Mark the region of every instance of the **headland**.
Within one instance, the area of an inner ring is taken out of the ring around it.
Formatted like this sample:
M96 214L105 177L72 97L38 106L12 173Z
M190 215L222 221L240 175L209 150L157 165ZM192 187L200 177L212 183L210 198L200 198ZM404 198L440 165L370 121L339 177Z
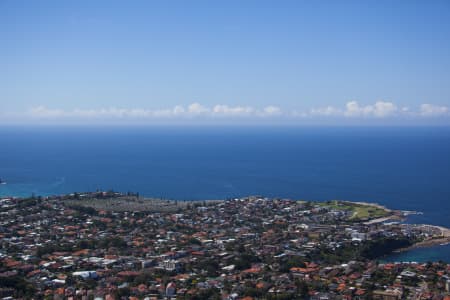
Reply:
M428 225L401 223L402 219L409 213L390 209L377 204L336 200L320 202L253 196L233 199L204 201L183 201L144 198L132 193L124 194L108 191L99 191L46 197L4 198L0 200L1 229L0 268L0 292L3 297L24 298L67 298L132 299L243 299L247 297L266 299L342 299L342 297L374 299L387 296L396 299L427 294L441 298L449 295L450 265L445 262L380 264L378 259L389 253L410 247L427 246L450 241L450 231L446 228Z

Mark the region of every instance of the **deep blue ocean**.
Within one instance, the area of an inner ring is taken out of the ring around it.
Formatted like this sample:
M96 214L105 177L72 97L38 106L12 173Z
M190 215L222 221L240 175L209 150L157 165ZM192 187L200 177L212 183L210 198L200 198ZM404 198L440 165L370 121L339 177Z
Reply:
M423 215L410 217L411 222L428 223L450 227L450 127L336 127L332 128L310 127L153 127L6 127L0 128L0 177L8 184L0 186L0 196L14 196L45 195L104 189L138 192L142 195L178 199L221 199L255 194L309 200L324 200L337 199L376 202L395 209L422 211ZM446 246L404 253L395 260L413 260L442 259L450 262L450 247ZM439 253L436 257L430 254L432 250Z

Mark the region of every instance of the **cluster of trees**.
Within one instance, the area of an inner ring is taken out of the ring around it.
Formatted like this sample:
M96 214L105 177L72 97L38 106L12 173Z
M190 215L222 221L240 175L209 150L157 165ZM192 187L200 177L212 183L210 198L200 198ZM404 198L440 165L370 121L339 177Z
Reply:
M1 277L0 280L0 288L11 288L15 290L15 294L13 295L17 298L20 298L31 299L34 295L36 291L35 288L22 277L20 276L12 276L8 277Z
M43 246L38 247L36 252L36 256L39 257L41 257L47 254L50 254L54 252L60 252L73 251L73 246L69 244L58 244L54 243L56 244L47 244Z
M405 237L384 237L373 240L363 242L359 244L351 244L335 249L334 251L328 248L324 247L313 253L308 258L313 261L322 261L329 264L333 264L345 262L351 260L371 260L379 258L392 252L398 249L411 246L415 241Z
M118 237L106 237L108 238L104 238L92 243L92 246L96 249L101 249L116 248L120 250L127 249L128 245L122 238Z
M50 254L54 252L70 252L79 250L84 249L99 249L116 248L120 250L128 249L128 245L122 238L118 237L109 237L104 239L96 240L83 240L79 241L76 245L70 244L48 244L41 246L37 249L36 256L41 257L47 254Z
M204 289L200 290L194 295L189 295L187 294L179 297L180 299L187 300L201 300L205 299L216 300L220 300L222 299L221 294L219 289L215 288L210 288L208 289ZM177 298L178 300L178 296L177 294Z
M411 246L415 242L405 237L400 237L398 238L382 238L374 240L369 241L363 244L360 250L360 256L367 259L374 259L388 254L395 250Z
M33 206L37 205L40 201L40 197L39 199L32 197L34 198L23 199L17 202L17 207L18 209L22 209Z
M239 254L234 261L235 268L239 270L242 270L250 268L253 263L257 263L261 261L259 257L252 253L247 251L244 252Z
M68 208L75 210L83 214L88 214L86 215L94 216L98 215L98 211L95 209L91 207L79 205L68 205Z
M292 267L304 267L306 266L302 258L298 256L292 256L280 262L280 271L284 273L288 273Z

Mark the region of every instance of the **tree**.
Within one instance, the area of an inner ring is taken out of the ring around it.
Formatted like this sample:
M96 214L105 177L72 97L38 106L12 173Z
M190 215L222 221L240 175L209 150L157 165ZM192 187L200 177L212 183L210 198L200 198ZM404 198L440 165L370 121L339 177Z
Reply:
M303 297L304 297L308 296L309 288L306 282L302 280L296 280L295 283L297 291L298 296Z

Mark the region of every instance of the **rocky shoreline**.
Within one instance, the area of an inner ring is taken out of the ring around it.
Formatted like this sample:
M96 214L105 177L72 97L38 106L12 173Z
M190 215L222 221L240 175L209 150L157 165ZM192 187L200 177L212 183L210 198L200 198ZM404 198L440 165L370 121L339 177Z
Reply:
M450 243L450 229L445 227L425 224L417 225L432 228L441 232L441 237L434 237L416 243L408 247L398 249L393 252L395 253L405 252L407 251L418 248L423 248L436 246L448 244Z

